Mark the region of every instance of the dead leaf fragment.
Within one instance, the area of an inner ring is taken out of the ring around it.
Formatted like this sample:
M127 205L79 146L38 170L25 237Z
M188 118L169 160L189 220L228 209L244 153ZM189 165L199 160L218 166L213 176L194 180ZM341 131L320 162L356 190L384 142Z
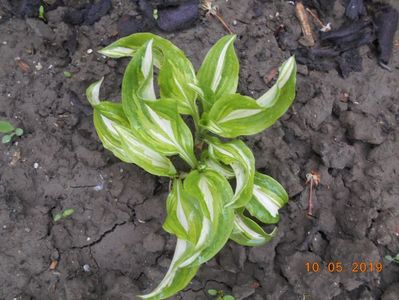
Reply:
M21 71L22 73L27 74L31 72L31 69L29 65L25 61L20 58L16 58L18 59L15 59L16 63L17 63L17 65Z
M12 154L12 158L9 164L11 166L15 166L18 161L20 160L21 156L20 150L19 149L17 150Z
M58 265L58 261L56 260L52 260L50 265L49 268L51 270L55 270L56 269Z

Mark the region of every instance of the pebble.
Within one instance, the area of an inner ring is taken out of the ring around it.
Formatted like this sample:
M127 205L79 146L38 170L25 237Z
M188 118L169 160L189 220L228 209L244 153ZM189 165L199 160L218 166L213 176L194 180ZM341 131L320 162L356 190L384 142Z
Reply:
M36 70L38 70L38 71L42 69L43 67L39 61L35 66Z
M88 49L87 52L87 54L89 54L93 53L93 49Z
M36 161L33 165L34 169L36 169L40 166L39 165Z
M88 264L84 264L86 265L83 265L83 270L86 272L90 272L91 270L90 266Z

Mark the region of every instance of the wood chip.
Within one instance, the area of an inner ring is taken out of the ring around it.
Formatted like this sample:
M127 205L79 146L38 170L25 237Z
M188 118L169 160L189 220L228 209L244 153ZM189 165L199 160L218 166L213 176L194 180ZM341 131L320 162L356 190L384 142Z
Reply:
M302 2L298 1L296 3L295 9L296 15L300 23L304 37L303 38L303 45L311 47L315 45L315 41L313 36L313 32L310 25L308 17L308 15Z

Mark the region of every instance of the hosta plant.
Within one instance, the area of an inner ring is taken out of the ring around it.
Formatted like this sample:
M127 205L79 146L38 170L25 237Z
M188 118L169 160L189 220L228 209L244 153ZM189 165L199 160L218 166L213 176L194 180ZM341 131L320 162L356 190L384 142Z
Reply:
M278 79L272 88L257 99L238 94L239 64L234 48L235 36L229 35L222 38L210 49L197 73L181 50L167 40L149 33L138 33L121 39L101 50L102 54L113 58L132 57L125 71L122 83L121 102L100 101L99 92L103 79L92 84L87 90L87 97L94 110L94 123L99 137L105 147L125 163L132 163L155 175L169 177L172 182L170 193L166 201L167 216L162 227L177 238L175 253L165 277L153 291L140 297L147 299L162 299L170 297L187 286L201 265L213 258L230 239L241 245L256 246L264 244L274 236L277 231L267 232L259 224L276 224L279 219L278 210L289 200L286 191L276 180L255 170L255 161L252 152L239 137L256 134L275 123L288 109L295 97L296 63L292 56L280 66ZM178 160L185 162L186 167L175 167ZM154 74L157 74L158 89L154 89Z

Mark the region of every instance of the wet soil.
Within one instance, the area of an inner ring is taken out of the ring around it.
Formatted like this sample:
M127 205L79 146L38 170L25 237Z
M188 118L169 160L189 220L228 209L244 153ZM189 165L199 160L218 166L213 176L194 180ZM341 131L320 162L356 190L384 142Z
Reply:
M175 240L162 230L169 182L147 174L135 166L121 163L102 147L96 135L84 93L87 85L105 75L102 97L118 101L122 75L127 59L113 60L104 58L94 51L116 39L120 19L127 14L138 22L142 19L133 0L112 1L112 9L93 25L71 26L62 21L66 7L59 7L47 13L47 24L37 19L11 17L4 4L0 8L0 116L25 130L25 135L10 145L0 145L0 299L135 299L135 295L153 288L163 276L173 253ZM399 211L398 207L399 137L399 48L395 48L391 63L393 71L388 72L378 67L374 48L362 47L360 51L364 69L343 79L335 69L326 73L313 71L304 66L299 67L296 101L284 117L264 133L245 139L254 150L258 169L278 179L288 190L291 200L283 210L277 237L268 245L250 249L229 242L221 253L203 267L189 286L173 299L208 299L208 288L222 289L240 299L397 299L399 292L399 266L385 260L383 256L399 253ZM241 65L239 92L257 97L270 85L268 78L271 70L291 54L281 49L273 34L282 23L295 44L300 35L300 28L291 5L286 1L250 1L217 1L225 18L238 35L236 46ZM153 30L181 47L197 68L208 50L226 32L215 19L202 16L190 29L168 34ZM305 183L307 173L314 169L321 173L321 183L315 191L315 219L305 217L309 188ZM352 272L352 264L362 262L383 263L383 271ZM75 214L55 224L52 216L66 208L75 208ZM344 14L344 4L337 0L330 15L331 22ZM342 263L343 272L327 272L329 262ZM320 272L307 272L306 263L320 263ZM76 8L90 1L63 1ZM52 261L60 262L54 270L49 269ZM24 61L30 68L18 66L18 61ZM64 70L73 74L71 78L64 77Z

